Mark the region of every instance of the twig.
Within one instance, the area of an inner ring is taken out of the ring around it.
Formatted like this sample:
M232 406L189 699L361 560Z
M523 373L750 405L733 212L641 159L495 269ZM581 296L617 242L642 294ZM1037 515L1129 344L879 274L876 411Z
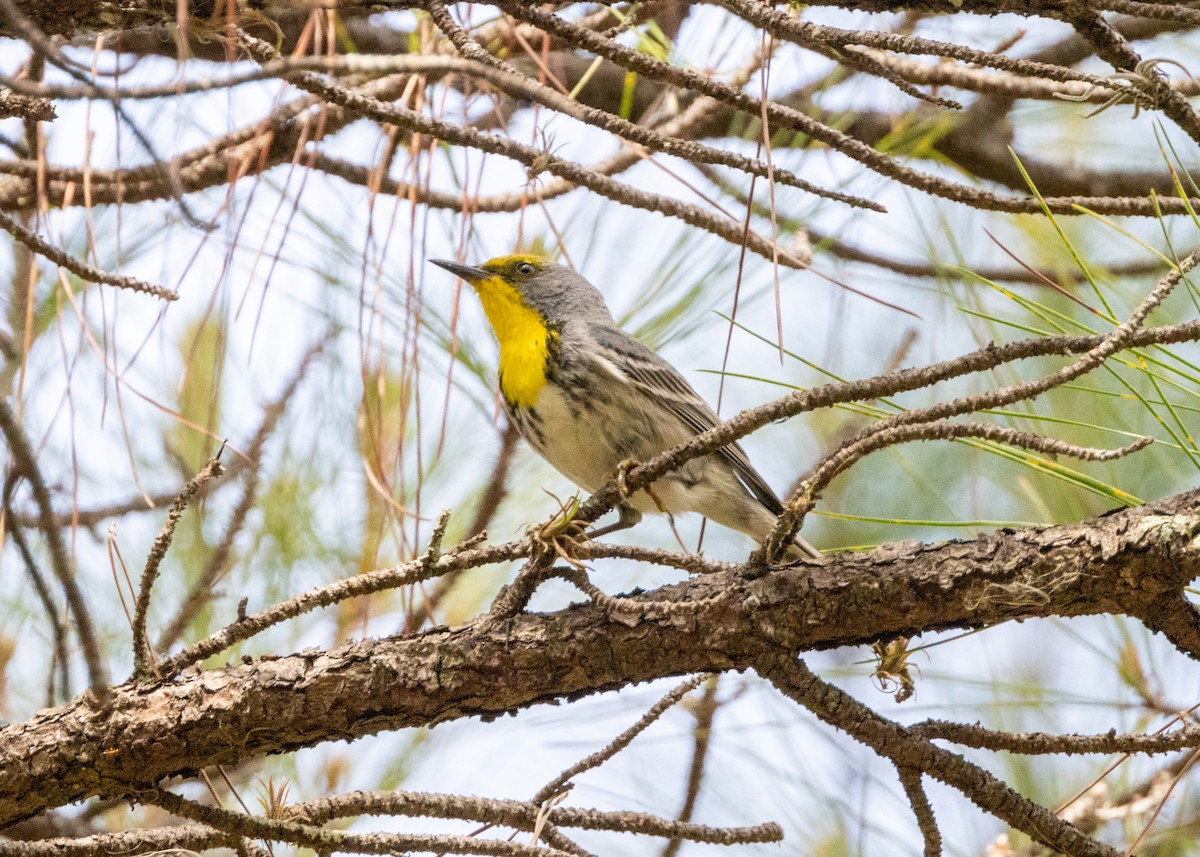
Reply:
M283 415L289 402L305 376L312 362L328 346L329 338L324 338L306 352L292 377L277 398L265 407L259 428L246 448L246 457L250 460L242 493L219 542L174 615L160 634L157 647L161 652L169 649L183 632L188 623L212 596L215 584L227 571L234 541L252 510L256 498L261 472L263 450Z
M239 836L283 842L314 849L319 853L329 851L343 851L373 854L403 851L423 851L447 854L492 855L499 857L569 857L568 852L495 840L483 840L451 835L359 833L321 828L299 822L249 816L201 804L161 790L139 792L139 799L175 814Z
M145 854L184 853L199 853L210 849L234 847L238 837L202 824L171 825L173 826L136 829L77 837L60 837L29 841L4 840L0 845L0 852L7 857L93 857L118 854L127 857Z
M376 854L400 851L427 851L450 854L496 855L502 857L567 857L571 853L552 847L529 846L500 840L448 835L355 833L318 827L310 820L339 817L349 814L406 814L458 818L477 818L508 827L531 830L538 819L538 804L443 795L426 795L385 792L358 793L291 807L292 817L286 820L251 816L201 804L163 790L148 790L137 793L140 800L225 832L251 838L293 843L320 851L331 850ZM782 832L775 823L742 828L718 828L677 822L642 813L556 808L553 815L562 826L660 836L681 836L692 841L725 845L779 841Z
M60 618L50 590L36 564L22 528L14 524L10 530L9 534L17 548L38 598L42 604L51 627L54 644L54 661L57 665L57 674L59 679L58 698L65 699L70 696L70 666L67 642L67 630ZM47 683L47 706L53 705L56 699L55 686L55 670L52 664ZM12 520L11 509L6 509L6 519Z
M830 52L831 57L846 66L883 79L911 97L945 109L954 110L963 110L963 105L956 101L939 97L923 92L911 83L893 71L889 66L867 51L853 49L857 46L849 46L840 52Z
M176 301L179 296L177 292L133 277L107 272L76 259L43 239L33 231L27 229L15 219L0 210L0 226L35 253L68 270L87 281L104 284L152 295L168 301Z
M1200 251L1193 251L1161 278L1125 321L1074 362L1049 375L979 394L960 397L930 406L908 410L876 422L819 463L787 500L778 523L757 554L767 562L776 560L794 537L799 524L815 502L821 489L842 467L836 460L843 456L861 457L849 451L853 448L865 453L881 447L876 445L882 436L907 437L907 432L891 435L895 427L937 422L957 415L985 410L1020 401L1029 401L1046 392L1084 375L1103 364L1115 353L1125 348L1141 328L1147 316L1165 299L1184 277L1200 260ZM1139 442L1113 453L1114 457L1134 451L1146 444ZM1028 438L1020 440L1023 446Z
M411 584L459 569L520 558L528 555L529 547L527 540L488 547L450 552L432 569L427 568L423 560L417 559L393 568L376 570L333 582L301 594L254 614L250 615L190 646L162 663L159 668L162 677L171 677L186 667L253 636L274 625L316 609L374 592Z
M691 574L711 574L730 571L737 567L736 563L712 559L700 554L631 545L624 545L601 541L586 540L575 548L575 555L580 559L616 558L680 569Z
M350 793L293 805L289 815L308 824L319 824L353 815L399 815L483 821L493 826L503 826L521 830L531 830L542 806L536 801L523 802L466 796L399 791L371 791ZM770 823L739 828L716 828L702 825L684 824L644 813L604 812L592 809L556 806L552 812L559 826L593 830L619 831L657 836L670 836L675 829L691 841L720 844L779 841L779 826Z
M175 528L189 502L206 482L221 475L220 449L215 457L210 458L203 468L179 493L167 516L166 522L152 545L141 577L135 608L132 633L134 666L133 675L135 681L145 681L155 676L154 657L148 641L146 625L153 587L159 572L159 568L172 542Z
M867 264L909 277L932 278L954 280L1026 283L1041 286L1047 285L1048 276L1029 268L1000 268L940 263L936 260L921 262L898 259L848 243L830 233L823 232L806 224L805 231L815 253L825 252L841 261ZM719 171L706 165L696 165L696 169L722 192L744 205L752 203L756 214L769 215L765 208L749 199L742 189L726 179ZM1168 265L1154 256L1144 260L1103 265L1104 270L1113 276L1122 277L1156 274ZM1086 280L1082 273L1073 269L1056 273L1059 278L1068 283L1077 283ZM439 207L441 200L429 204ZM461 209L464 204L461 200L457 204Z
M684 802L677 816L677 821L686 823L691 821L700 792L703 781L705 767L709 752L714 720L719 706L717 695L719 676L710 676L707 680L703 692L690 709L694 717L692 758L689 767ZM672 838L662 852L663 857L676 857L684 840L679 838Z
M786 503L778 523L756 554L756 561L770 564L778 560L788 548L808 513L815 505L821 494L834 478L871 453L889 447L916 440L949 440L963 438L981 439L1038 451L1050 455L1064 455L1090 461L1107 461L1130 455L1150 445L1154 438L1143 437L1126 446L1114 449L1100 449L1077 446L1063 441L992 424L933 421L935 422L894 425L880 431L875 423L825 457L803 478Z
M1143 734L1109 732L1089 735L1040 733L1016 733L989 729L980 725L938 720L927 720L909 727L912 733L924 738L948 741L968 747L1028 755L1064 754L1069 755L1093 754L1134 753L1153 755L1200 747L1200 726L1187 726L1174 730Z
M102 707L110 700L111 693L109 673L103 659L90 613L77 581L59 528L55 522L49 492L32 449L6 398L0 398L0 428L9 446L13 475L28 480L39 515L38 524L47 542L53 571L63 589L68 607L72 615L88 669L90 690L98 706Z
M927 775L956 789L982 809L1047 846L1074 857L1118 857L1118 851L1085 835L1046 808L1023 797L991 774L963 758L913 735L901 725L883 717L835 686L821 680L802 662L790 656L774 656L764 659L757 668L781 693L813 712L818 718L843 731L900 767L915 767Z
M942 839L933 810L923 787L921 770L897 765L898 776L909 802L924 840L924 857L940 857L942 850Z
M699 674L688 679L672 689L642 715L636 723L621 733L602 749L588 756L566 769L540 789L530 801L537 806L562 792L574 778L584 772L598 767L610 759L630 744L637 736L660 718L668 710L675 705L685 696L709 678L709 674Z

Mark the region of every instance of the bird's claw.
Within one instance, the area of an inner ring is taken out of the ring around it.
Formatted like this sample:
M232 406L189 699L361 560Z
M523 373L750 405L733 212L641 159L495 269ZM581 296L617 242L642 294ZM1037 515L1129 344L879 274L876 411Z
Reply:
M559 500L559 511L551 518L542 524L530 524L526 529L526 534L530 541L535 556L543 555L548 553L561 559L577 569L583 570L583 565L574 556L574 550L588 537L586 524L576 519L580 504L579 495L574 495L565 502Z
M620 462L616 468L615 479L622 498L628 498L632 492L628 487L627 482L627 477L628 471L642 462L631 457Z

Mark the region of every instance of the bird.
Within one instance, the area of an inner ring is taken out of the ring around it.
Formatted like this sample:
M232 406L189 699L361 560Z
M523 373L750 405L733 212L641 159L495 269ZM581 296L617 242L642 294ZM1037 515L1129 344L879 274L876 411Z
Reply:
M580 274L539 254L517 254L498 257L476 266L436 259L429 261L467 282L476 292L499 344L499 385L507 415L522 436L542 458L582 489L594 493L631 463L646 460L719 424L717 415L674 366L617 325L600 291ZM696 513L761 542L770 534L784 506L752 464L740 444L732 443L710 454L691 460L630 495L618 507L618 522L588 532L591 538L638 524L644 513ZM821 559L823 554L799 537L785 555L786 560Z

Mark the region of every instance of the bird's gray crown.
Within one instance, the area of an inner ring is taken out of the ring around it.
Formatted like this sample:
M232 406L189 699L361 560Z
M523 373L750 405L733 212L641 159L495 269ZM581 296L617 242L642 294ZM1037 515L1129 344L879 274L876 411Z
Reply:
M580 275L568 268L537 255L521 254L495 258L477 267L437 260L433 262L475 285L492 277L498 277L514 287L522 296L527 304L553 326L558 327L573 321L613 323L612 316L600 291Z

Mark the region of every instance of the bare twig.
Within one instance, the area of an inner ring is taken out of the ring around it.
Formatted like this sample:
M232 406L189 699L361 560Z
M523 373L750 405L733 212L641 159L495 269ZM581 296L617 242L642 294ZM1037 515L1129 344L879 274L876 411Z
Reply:
M1200 726L1186 726L1170 731L1158 731L1148 734L1107 732L1093 735L1036 733L1019 733L990 729L977 724L968 724L937 720L929 720L914 725L910 730L925 738L943 740L970 747L1026 755L1067 754L1071 755L1124 753L1159 754L1200 747Z
M1143 437L1126 446L1110 450L1081 447L1058 440L991 424L935 421L934 422L893 425L881 430L874 423L824 458L800 482L789 499L775 529L756 553L766 563L777 561L787 549L808 512L814 507L822 492L834 478L871 453L889 447L916 440L950 440L962 438L973 438L1002 443L1053 455L1064 455L1086 460L1098 461L1113 460L1142 450L1154 441L1151 437Z
M812 711L818 718L842 730L900 767L912 767L958 790L978 806L1045 845L1073 857L1118 857L1116 850L1087 836L1046 808L1023 797L986 771L961 757L913 735L900 725L881 716L836 687L818 678L803 662L791 657L774 657L761 663L759 670L781 693Z
M84 597L78 585L59 527L54 520L49 491L42 476L36 457L7 400L0 397L0 430L8 444L11 457L10 466L14 476L26 479L30 485L39 516L38 523L49 549L52 569L64 592L83 651L89 674L89 688L97 703L102 706L107 703L111 693L109 674L101 653L91 615Z
M322 353L330 340L324 338L306 352L292 377L278 397L266 406L258 429L246 449L246 457L251 461L246 467L246 477L242 493L219 542L174 615L160 634L157 647L161 652L169 649L180 636L188 623L212 596L214 587L228 569L234 541L251 511L256 499L261 470L263 449L274 432L290 401L315 358Z
M539 790L530 801L537 806L565 790L573 779L585 771L599 767L626 747L640 734L689 693L709 678L708 674L701 674L690 678L675 687L646 711L638 721L615 738L602 749L581 760L565 770Z
M714 720L719 704L717 697L719 677L713 675L707 679L703 692L690 709L694 717L692 758L689 767L684 801L676 819L681 822L690 822L693 815L703 782L706 763L708 758ZM672 838L662 852L663 857L674 857L679 851L684 841L680 838Z
M43 239L33 231L27 229L15 219L0 211L0 227L11 234L34 252L88 281L144 293L170 301L178 300L179 295L175 291L143 281L137 278L107 272L76 259Z
M399 851L431 851L435 853L493 855L500 857L566 857L571 853L552 847L528 846L500 840L448 835L355 833L318 827L307 821L272 819L239 814L187 800L167 791L141 791L138 798L181 816L227 832L254 838L291 843L312 848L375 854ZM457 818L474 818L529 831L537 821L539 808L536 804L451 796L375 792L355 794L293 807L293 818L338 817L347 814L415 814ZM698 825L687 825L645 814L557 808L554 814L558 825L660 836L680 834L693 841L729 845L750 842L779 841L779 826L770 823L751 828L715 828Z
M373 592L412 584L459 569L520 558L529 555L529 542L522 541L475 549L453 550L443 557L435 567L429 568L422 558L391 568L364 573L323 586L286 600L262 611L252 614L190 646L162 663L159 668L160 674L167 677L236 643L251 638L269 627L313 610Z
M989 392L961 397L934 405L905 411L874 423L817 465L787 500L779 522L759 553L764 560L770 561L778 558L794 538L798 526L814 504L821 489L847 463L874 449L883 437L919 437L920 432L891 434L897 427L934 423L960 414L976 412L1020 401L1027 401L1085 374L1100 366L1118 351L1124 349L1141 328L1146 318L1171 292L1200 260L1200 251L1194 251L1179 262L1177 266L1161 278L1125 321L1074 362L1049 375L1000 388ZM1113 457L1130 453L1145 446L1143 441L1112 452ZM1026 437L1010 441L1050 451ZM1079 457L1097 458L1096 453L1090 451Z
M8 532L17 548L36 594L43 607L51 627L54 644L54 657L47 680L47 705L54 705L56 698L65 699L70 696L70 679L68 643L68 632L61 619L49 588L36 564L22 528L14 525ZM6 518L12 519L11 511L6 509ZM58 675L58 687L56 692L54 675Z
M362 834L338 830L330 830L299 822L249 816L191 801L165 791L139 793L140 799L175 814L239 836L289 843L314 849L319 852L338 851L374 854L402 851L422 851L446 854L491 855L498 857L569 857L568 852L495 840L482 840L464 836L372 833Z
M153 587L158 575L160 565L171 545L175 528L189 502L206 482L222 474L219 450L217 455L210 459L201 470L179 493L167 516L163 528L153 543L142 574L136 601L132 634L133 641L134 677L135 681L145 681L155 676L154 657L149 644L146 625Z
M198 853L209 849L234 847L237 837L205 825L195 824L185 824L163 827L134 829L111 833L101 833L78 837L48 838L30 841L5 840L0 848L7 857L94 857L101 854L119 854L133 857L137 855L170 852Z
M917 769L897 766L898 775L916 819L924 840L924 857L939 857L942 853L942 844L941 835L931 806L922 783L922 772Z
M716 427L629 470L624 475L624 490L635 491L693 458L706 454L743 437L766 424L801 413L845 402L877 398L923 387L1018 360L1045 355L1090 353L1108 342L1108 336L1046 337L1031 338L1003 345L992 345L949 360L925 366L899 370L859 381L831 384L793 393L769 403L745 410ZM1200 320L1180 324L1133 331L1120 347L1126 348L1200 339ZM576 519L592 522L621 500L623 487L614 480L598 490L581 505ZM952 406L935 406L937 410L920 409L904 412L903 417L921 413L926 420L943 419L956 413ZM1167 276L1178 279L1178 270ZM998 405L978 404L979 409ZM973 409L978 399L971 398Z

